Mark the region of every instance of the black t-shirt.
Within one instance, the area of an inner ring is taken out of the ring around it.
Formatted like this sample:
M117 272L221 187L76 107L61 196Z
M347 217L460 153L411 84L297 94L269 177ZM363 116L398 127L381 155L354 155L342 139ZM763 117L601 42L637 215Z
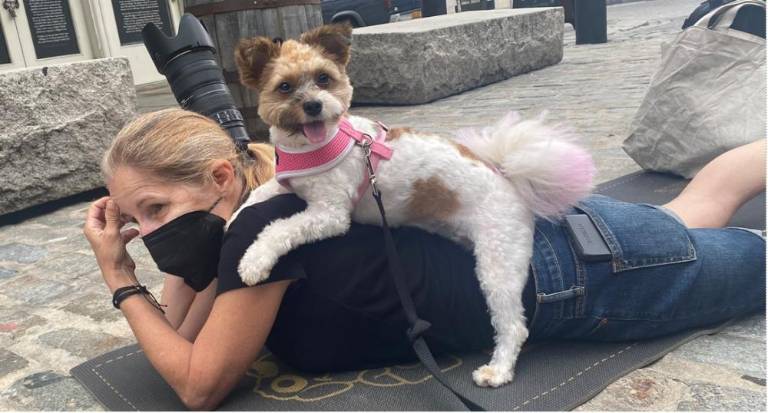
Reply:
M325 371L370 368L416 360L405 333L408 325L389 271L381 227L353 223L347 234L300 247L280 259L265 283L283 280L296 280L288 287L267 342L267 347L282 360L305 371ZM485 300L474 272L475 261L472 252L448 240L415 228L404 227L393 229L393 235L404 268L405 276L419 316L433 324L424 337L435 353L456 353L491 348L493 344L493 331ZM288 217L306 208L306 203L291 193L243 209L225 234L219 267L218 294L247 286L241 282L237 269L240 259L264 227L276 219ZM526 297L533 297L533 291L526 291Z

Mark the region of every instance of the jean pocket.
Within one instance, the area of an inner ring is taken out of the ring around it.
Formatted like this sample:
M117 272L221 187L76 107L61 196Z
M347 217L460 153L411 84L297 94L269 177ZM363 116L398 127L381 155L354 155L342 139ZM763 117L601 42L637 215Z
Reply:
M650 205L627 203L603 196L595 195L582 201L576 208L590 217L606 242L612 255L611 264L613 273L617 273L637 269L692 261L696 260L696 251L688 233L687 228L669 215Z

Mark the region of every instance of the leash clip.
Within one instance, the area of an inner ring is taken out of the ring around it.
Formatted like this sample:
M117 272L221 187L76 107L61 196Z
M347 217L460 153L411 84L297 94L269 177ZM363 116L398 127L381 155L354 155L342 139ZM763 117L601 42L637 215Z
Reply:
M364 151L364 155L368 158L371 156L372 152L372 146L374 142L374 140L370 135L366 134L362 134L361 140L357 142L358 145L362 147Z
M369 181L372 189L372 194L378 197L379 193L376 183L376 175L372 163L371 159L372 151L372 147L374 140L371 136L367 134L363 134L363 138L358 144L363 148L366 165L368 172Z

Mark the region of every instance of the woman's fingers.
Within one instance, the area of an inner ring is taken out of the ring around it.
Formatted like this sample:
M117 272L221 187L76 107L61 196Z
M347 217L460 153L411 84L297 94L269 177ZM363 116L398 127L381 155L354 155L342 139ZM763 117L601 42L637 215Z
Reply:
M135 263L126 250L126 243L140 234L136 228L130 228L120 232L125 223L121 218L119 208L115 202L108 197L103 197L92 204L88 211L83 231L90 244L105 281L112 292L119 286L129 283L135 283Z
M107 201L109 200L109 197L103 197L98 200L92 203L87 213L85 225L84 230L102 230L106 223L104 214Z
M139 231L135 228L130 228L121 232L121 236L124 243L125 244L129 243L132 239L136 238L139 234Z
M93 203L88 211L84 231L86 237L93 243L100 245L105 245L121 241L125 244L140 234L135 228L120 232L125 223L120 214L119 208L115 202L108 197L103 197Z
M104 230L107 235L112 236L116 236L120 234L120 229L122 226L122 221L120 215L119 208L115 202L111 199L106 202L105 215L105 223Z

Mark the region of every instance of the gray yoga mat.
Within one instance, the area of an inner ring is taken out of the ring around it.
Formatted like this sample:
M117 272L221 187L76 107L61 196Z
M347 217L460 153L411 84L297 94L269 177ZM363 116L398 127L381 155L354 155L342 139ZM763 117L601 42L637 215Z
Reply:
M472 383L470 375L475 368L487 362L489 355L484 353L440 358L439 364L458 387L488 410L570 410L587 401L611 383L631 371L655 361L673 349L698 336L717 332L723 325L708 329L686 332L646 341L612 343L565 341L533 343L525 347L517 363L515 381L498 389L479 388ZM417 364L396 366L387 368L321 375L306 374L287 367L269 353L263 353L251 367L247 375L221 406L221 410L462 410L461 404L434 380L424 368ZM184 406L170 388L152 367L138 346L134 344L105 354L73 368L70 373L81 383L109 410L183 410ZM646 173L634 173L603 184L596 191L628 201L660 204L669 201L684 187L686 181L666 175ZM743 206L733 221L732 225L760 229L765 229L765 194Z

